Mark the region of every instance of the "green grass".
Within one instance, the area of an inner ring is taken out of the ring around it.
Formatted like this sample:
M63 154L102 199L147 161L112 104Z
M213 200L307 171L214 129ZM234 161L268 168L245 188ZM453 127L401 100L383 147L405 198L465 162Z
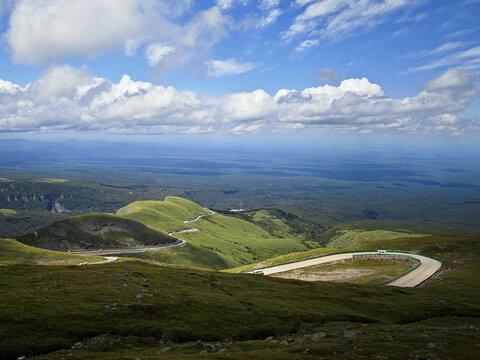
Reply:
M52 223L37 230L18 237L18 240L26 244L43 248L55 250L64 250L80 248L82 249L119 248L133 246L155 245L167 243L176 241L175 239L158 231L151 229L140 223L135 221L108 214L89 214L60 220Z
M457 255L457 251L466 247L472 247L476 250L479 246L478 241L480 235L427 235L419 237L415 234L412 236L408 235L398 238L394 237L389 239L381 237L377 238L365 236L361 242L358 242L354 245L343 248L318 248L302 252L291 253L272 258L256 263L224 270L228 272L236 272L294 261L298 261L312 257L344 251L369 250L384 249L401 250L419 252L427 255L436 256L442 255L448 261L452 258Z
M251 222L235 217L220 214L204 217L193 223L184 223L184 220L192 219L201 214L209 213L197 204L187 200L175 197L168 197L168 201L161 202L151 201L136 202L127 206L130 212L121 217L138 221L153 229L165 232L177 229L198 228L198 232L182 234L178 236L190 243L186 248L181 248L144 253L139 256L143 258L169 263L221 269L250 263L277 255L295 251L309 249L303 242L303 238L291 233L291 229L280 220L270 219L270 221L275 222L276 229L274 234Z
M58 266L54 267L6 266L0 272L0 323L0 358L7 359L25 355L44 354L63 349L60 353L45 355L49 359L73 358L80 359L158 359L165 355L156 353L164 346L158 342L162 338L175 342L165 358L193 359L203 355L190 347L190 343L198 339L229 348L229 353L206 354L217 359L273 358L278 359L303 358L307 348L317 357L345 359L363 356L370 359L379 354L394 359L409 358L418 355L422 358L470 358L478 342L475 327L480 327L480 307L477 300L480 293L479 267L480 263L480 240L478 236L454 235L430 240L444 245L434 253L444 261L445 267L425 288L371 287L354 284L313 283L244 274L199 271L131 262L115 263L88 267ZM120 343L86 351L70 350L75 342L103 334L120 338ZM291 339L288 343L319 331L327 332L325 340L286 345L263 339L273 335L277 341ZM344 331L359 331L354 338L344 337ZM440 344L430 348L429 343Z
M71 264L78 264L82 262L96 262L106 260L102 257L92 256L82 256L40 249L23 244L13 239L0 239L0 265L25 264L48 265Z
M7 216L15 215L18 213L14 210L8 209L0 209L0 215Z
M328 242L327 247L334 248L343 248L353 246L362 243L370 241L395 239L409 237L420 237L427 236L424 234L414 234L402 232L379 230L366 231L360 230L340 230L339 234L334 237Z
M343 273L347 277L338 276L336 282L343 282L347 281L353 284L373 285L390 279L408 270L417 263L381 261L383 260L348 260L322 264L296 270L275 274L274 277L305 279L304 275L312 274L314 275L320 272L324 275L331 275L334 273L339 274ZM352 277L353 274L348 272L356 272L355 277ZM368 272L361 276L363 270Z
M195 218L196 216L209 213L199 205L190 201L179 197L169 196L166 201L138 201L130 204L118 211L119 214L125 211L131 212L121 216L122 217L138 221L145 224L150 227L165 233L172 230L192 227L197 223L188 224L184 224L184 220L189 220Z

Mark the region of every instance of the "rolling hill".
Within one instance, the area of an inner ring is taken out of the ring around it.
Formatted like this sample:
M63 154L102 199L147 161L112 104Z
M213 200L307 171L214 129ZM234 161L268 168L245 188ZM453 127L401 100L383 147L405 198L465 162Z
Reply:
M86 249L119 248L166 244L176 242L174 238L156 230L151 229L139 222L108 214L88 214L65 219L54 222L37 230L18 237L19 241L25 244L41 248L60 251Z
M77 264L84 262L97 262L105 260L103 257L91 256L83 256L59 252L49 250L41 249L23 244L13 239L0 239L0 265L24 264L45 265L54 265Z
M199 231L184 233L178 236L187 241L188 245L184 247L145 253L138 256L161 262L219 269L223 269L250 263L278 255L298 251L306 250L311 247L304 243L304 238L293 231L294 230L277 218L275 233L269 232L254 223L235 217L216 213L209 215L210 211L191 201L182 198L169 196L165 201L139 201L131 204L117 212L121 217L140 222L153 229L164 232L194 228ZM196 221L191 221L200 215L204 215Z

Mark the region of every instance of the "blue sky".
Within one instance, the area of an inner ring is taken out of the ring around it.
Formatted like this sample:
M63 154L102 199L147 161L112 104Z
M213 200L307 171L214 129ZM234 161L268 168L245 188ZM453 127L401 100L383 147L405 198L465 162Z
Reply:
M477 139L480 133L479 75L480 71L480 0L223 0L211 1L175 0L3 0L0 4L0 29L2 36L0 59L0 134L32 134L67 133L128 135L185 134L294 134L311 136L353 134L368 136L382 135Z

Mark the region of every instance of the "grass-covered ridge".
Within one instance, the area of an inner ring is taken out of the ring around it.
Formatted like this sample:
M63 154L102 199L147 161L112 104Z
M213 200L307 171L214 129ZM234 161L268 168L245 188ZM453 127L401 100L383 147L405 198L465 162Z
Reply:
M174 238L163 233L149 228L143 224L135 221L108 214L89 214L73 217L54 222L37 230L18 237L18 240L25 244L47 249L64 251L69 250L85 249L118 248L152 245L157 245L174 242Z
M0 265L26 264L43 265L53 265L76 264L84 262L96 262L103 261L104 257L90 256L83 256L41 249L23 244L13 239L0 239Z
M277 255L310 248L304 241L304 237L294 232L292 228L279 219L271 220L275 225L274 231L268 231L252 222L239 218L218 213L200 218L198 221L186 223L184 221L193 219L200 215L208 215L210 211L191 201L176 197L169 197L164 201L139 201L119 210L120 216L140 222L153 229L164 232L181 229L196 228L198 232L184 233L178 236L187 241L188 245L184 247L145 253L139 256L161 262L221 269L251 263Z

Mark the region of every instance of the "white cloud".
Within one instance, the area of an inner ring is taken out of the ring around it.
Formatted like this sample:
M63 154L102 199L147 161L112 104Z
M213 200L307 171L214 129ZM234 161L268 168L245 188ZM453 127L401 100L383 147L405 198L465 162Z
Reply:
M222 38L228 35L227 28L231 19L223 14L217 5L192 14L188 13L192 5L192 0L121 0L17 0L17 4L11 12L8 27L2 37L14 62L30 65L37 65L74 57L94 57L111 50L124 51L127 56L134 56L142 44L166 44L175 48L174 59L167 61L160 59L165 55L158 46L149 47L149 63L156 63L155 72L186 65L194 56L204 56ZM182 18L175 23L177 17L186 14L188 19Z
M301 52L307 49L308 48L316 46L319 44L319 40L317 39L309 39L303 41L296 47L296 51L299 52Z
M275 8L280 4L280 0L261 0L259 6L262 9L270 9Z
M134 56L141 42L137 39L129 39L131 38L125 40L124 46L125 54L130 57Z
M244 73L249 71L253 69L256 65L252 63L248 62L244 63L239 63L234 59L230 59L226 60L212 60L207 62L207 77L217 77L227 75L234 75Z
M260 19L260 23L258 27L262 28L266 26L275 22L282 13L282 11L278 9L274 9L270 11L267 16L263 17Z
M236 3L240 3L241 5L245 5L247 4L247 0L216 0L216 3L220 9L225 10L227 10L233 7Z
M335 131L377 132L382 131L419 133L440 131L456 135L469 134L480 129L480 119L462 119L459 115L478 94L475 75L456 69L450 69L425 84L416 96L396 99L386 96L381 87L365 78L344 79L338 86L326 85L299 90L283 89L272 95L261 89L250 92L234 93L218 97L202 96L190 91L180 91L171 86L165 87L146 82L134 81L127 74L117 83L91 76L86 70L65 65L51 67L37 80L30 83L24 87L7 81L0 80L0 132L25 131L56 131L60 130L147 134L167 133L256 132L312 132L320 128Z
M429 54L436 54L440 53L445 52L456 49L464 45L464 43L460 41L456 41L458 42L449 42L445 43L438 47L430 51Z
M107 49L124 44L125 39L136 35L144 31L145 21L145 12L148 8L153 6L150 0L143 2L136 0L115 1L105 0L72 0L68 1L46 0L19 0L11 14L9 26L4 38L10 49L15 62L34 65L48 61L61 59L70 56L94 56Z
M150 45L149 45L146 51L146 55L150 66L154 66L160 63L161 60L168 55L175 51L175 47L168 45L160 43L155 43Z
M456 52L435 60L425 65L412 68L406 72L413 72L425 70L429 70L441 67L447 67L456 65L464 68L468 70L472 70L476 69L480 67L480 45L466 50Z
M282 34L282 39L289 40L300 35L308 35L317 34L325 39L334 40L338 40L344 37L349 36L359 29L364 28L370 28L387 21L392 13L401 9L410 9L417 4L421 2L420 0L379 0L321 0L309 5L308 5L302 13L296 17L293 23L286 32ZM296 1L302 5L309 3L309 1Z
M452 51L453 50L469 45L469 43L466 43L461 41L457 41L455 42L447 42L433 49L429 50L424 50L416 52L409 53L403 56L403 58L413 58L431 56L436 56L443 53Z

